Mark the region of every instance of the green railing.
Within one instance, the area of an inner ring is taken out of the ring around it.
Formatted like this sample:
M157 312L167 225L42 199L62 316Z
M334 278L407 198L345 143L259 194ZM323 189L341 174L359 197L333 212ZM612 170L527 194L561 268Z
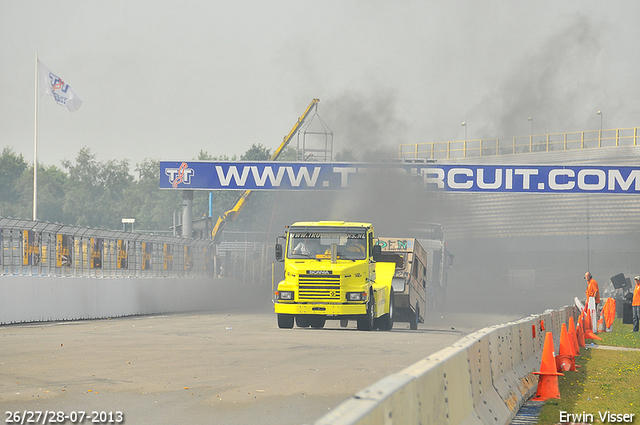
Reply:
M509 138L483 139L441 142L430 142L411 144L400 144L399 149L399 158L454 159L539 152L562 151L605 147L638 146L638 127L628 128L586 131L523 136Z

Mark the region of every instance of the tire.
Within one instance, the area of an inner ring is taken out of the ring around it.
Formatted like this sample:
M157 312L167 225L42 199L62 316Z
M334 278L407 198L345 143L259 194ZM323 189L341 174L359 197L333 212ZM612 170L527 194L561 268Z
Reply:
M326 322L326 318L322 316L313 316L309 318L309 322L311 327L316 329L320 329L324 327Z
M370 331L374 329L375 315L375 309L374 311L375 304L375 300L373 295L371 294L368 301L366 314L363 315L357 318L357 326L358 330Z
M277 316L278 327L282 329L289 329L293 328L294 322L294 316L289 314L284 314L278 313Z
M392 287L390 290L390 297L389 312L378 319L377 320L378 324L377 325L378 329L385 331L389 331L393 328L394 320L394 292Z
M418 306L416 306L416 310L415 312L414 319L411 323L410 321L410 329L413 330L417 330L418 328L419 319L420 315L420 310Z
M298 315L300 316L295 316L295 322L297 327L304 328L308 328L310 325L310 319L308 316Z

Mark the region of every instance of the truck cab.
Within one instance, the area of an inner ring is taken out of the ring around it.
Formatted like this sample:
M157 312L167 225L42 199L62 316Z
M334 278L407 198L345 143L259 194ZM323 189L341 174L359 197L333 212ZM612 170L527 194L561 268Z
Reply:
M276 260L284 262L284 279L279 282L274 293L274 307L279 328L305 327L323 328L327 320L340 320L341 326L347 327L349 320L355 320L359 330L372 330L376 328L390 330L393 325L393 293L391 283L395 265L376 261L380 253L380 247L375 246L374 227L369 223L334 221L298 222L286 227L285 235L276 238Z

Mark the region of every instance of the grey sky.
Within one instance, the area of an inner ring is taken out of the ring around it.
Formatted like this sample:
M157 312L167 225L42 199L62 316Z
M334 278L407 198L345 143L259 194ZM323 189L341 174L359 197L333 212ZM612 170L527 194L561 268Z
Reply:
M39 162L59 166L62 159L74 159L79 149L87 145L101 160L129 158L132 166L146 158L169 160L193 160L201 149L215 155L241 154L256 142L274 150L313 98L320 98L319 114L335 133L335 152L351 145L359 150L387 147L396 152L397 144L464 139L463 121L467 121L468 138L528 135L531 128L527 117L533 117L535 133L599 129L602 109L605 128L640 126L640 87L640 4L635 1L267 1L16 1L0 0L0 88L4 98L0 105L0 147L11 146L31 163L33 154L35 56L67 82L85 101L75 114L55 104L51 97L40 98Z

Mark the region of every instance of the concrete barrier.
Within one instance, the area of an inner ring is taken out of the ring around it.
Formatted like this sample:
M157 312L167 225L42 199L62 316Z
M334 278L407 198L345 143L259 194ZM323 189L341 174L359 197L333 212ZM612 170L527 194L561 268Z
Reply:
M566 323L571 315L577 317L577 309L571 305L554 311L549 311L513 322L485 328L462 338L456 343L420 361L398 373L389 376L360 391L318 420L314 425L385 425L410 423L431 424L509 424L520 408L536 392L537 376L531 373L540 369L545 332L540 330L541 319L545 321L545 328L559 338L562 323Z
M233 279L194 278L190 279L180 278L77 278L26 276L1 276L0 281L0 324L30 322L104 318L135 315L227 309L238 303L237 292L247 290Z

